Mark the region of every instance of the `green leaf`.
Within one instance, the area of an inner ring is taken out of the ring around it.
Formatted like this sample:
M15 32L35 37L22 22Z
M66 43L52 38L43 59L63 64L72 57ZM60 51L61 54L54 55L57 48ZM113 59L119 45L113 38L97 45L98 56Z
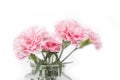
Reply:
M89 39L86 40L81 42L80 43L80 48L82 48L90 44L91 44L91 43Z
M29 56L30 57L28 58L33 60L35 56L36 55L32 54Z
M32 59L37 65L37 57L33 54L32 54L28 57L31 61Z
M62 48L64 49L70 45L70 41L64 41L63 39L62 44Z

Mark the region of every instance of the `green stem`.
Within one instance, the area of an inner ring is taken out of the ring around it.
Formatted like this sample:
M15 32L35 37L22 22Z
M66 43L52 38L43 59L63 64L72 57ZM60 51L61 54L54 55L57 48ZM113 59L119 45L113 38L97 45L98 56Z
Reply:
M62 58L63 51L63 47L60 53L60 55L58 59L60 60L61 56Z
M69 64L74 62L65 62L62 64Z
M61 62L60 61L57 54L54 54L56 58L55 63Z
M51 59L51 63L53 63L54 56L52 54Z
M41 52L44 59L45 61L45 56L43 52Z
M70 52L61 62L64 62L73 52L77 50L77 48L76 48Z

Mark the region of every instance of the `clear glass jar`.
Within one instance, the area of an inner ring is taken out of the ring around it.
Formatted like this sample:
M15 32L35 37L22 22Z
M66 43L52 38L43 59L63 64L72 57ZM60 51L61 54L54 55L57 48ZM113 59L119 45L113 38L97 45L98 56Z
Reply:
M65 74L64 75L63 69L63 65L61 68L60 65L41 65L38 71L37 72L36 74L35 71L36 67L34 65L30 66L32 67L32 72L28 74L25 76L25 80L73 80Z

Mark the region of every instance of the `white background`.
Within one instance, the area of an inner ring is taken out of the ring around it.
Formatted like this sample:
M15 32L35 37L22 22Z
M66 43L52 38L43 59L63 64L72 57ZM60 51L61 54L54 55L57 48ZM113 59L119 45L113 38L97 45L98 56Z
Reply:
M46 30L53 32L54 30L54 25L59 21L65 19L74 19L81 23L82 25L87 26L91 28L95 31L100 34L102 42L102 46L101 50L96 51L92 45L80 50L76 51L70 58L70 59L75 62L67 66L65 72L74 80L120 80L120 27L120 4L119 0L0 0L0 80L24 80L24 76L29 72L30 72L30 68L28 64L24 60L19 61L15 56L13 50L13 41L16 36L22 31L27 28L33 26L44 26L48 29Z

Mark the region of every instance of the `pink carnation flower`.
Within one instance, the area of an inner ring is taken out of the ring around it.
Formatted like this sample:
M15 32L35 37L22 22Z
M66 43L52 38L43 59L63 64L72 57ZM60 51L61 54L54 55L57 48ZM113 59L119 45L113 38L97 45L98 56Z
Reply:
M77 46L78 42L83 41L88 39L88 34L86 32L76 21L72 20L65 20L67 21L62 21L58 23L55 27L56 27L56 30L57 34L64 40L73 42L72 43L72 44L76 44Z
M95 45L96 49L100 49L101 47L101 42L98 34L89 29L87 30L89 35L89 40Z
M40 46L43 40L47 38L46 37L47 32L43 29L39 29L38 27L34 27L30 28L21 33L15 40L14 44L14 48L16 55L19 59L23 59L23 58L28 56L32 53L33 53L37 50L41 49L41 46Z
M49 51L52 52L59 52L61 48L62 44L61 44L60 40L57 40L56 37L49 37L42 46L43 50Z

